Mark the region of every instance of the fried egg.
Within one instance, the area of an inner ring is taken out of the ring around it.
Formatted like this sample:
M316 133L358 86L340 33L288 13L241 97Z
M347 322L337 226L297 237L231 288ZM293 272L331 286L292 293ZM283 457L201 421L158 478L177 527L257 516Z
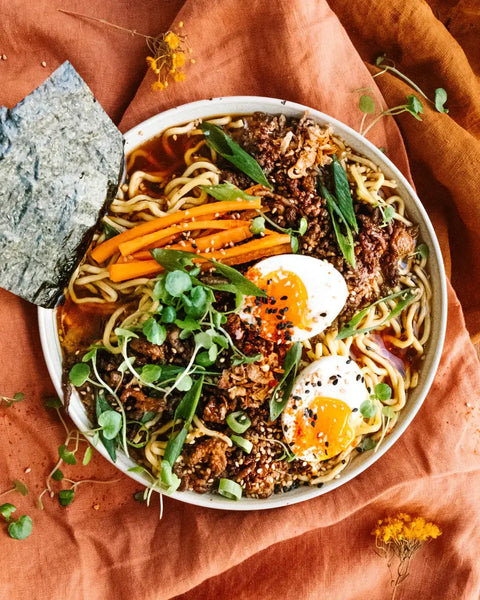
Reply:
M361 421L360 406L369 396L362 374L357 364L351 359L340 356L325 356L312 363L301 372L295 382L291 396L282 414L282 425L285 439L293 453L299 458L307 462L314 462L331 458L346 450L352 443L355 437L355 429Z
M268 294L268 298L244 297L239 313L240 318L265 339L280 343L305 340L320 333L332 323L344 306L348 295L347 286L343 277L329 262L304 255L285 254L270 257L259 262L247 271L246 276Z

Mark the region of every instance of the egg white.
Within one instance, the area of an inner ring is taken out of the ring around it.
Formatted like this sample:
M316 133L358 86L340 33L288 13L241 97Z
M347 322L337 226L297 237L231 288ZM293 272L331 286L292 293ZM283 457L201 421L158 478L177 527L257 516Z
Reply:
M326 260L320 260L309 256L293 254L284 254L273 256L258 262L255 267L263 277L280 270L293 272L303 281L307 294L308 318L310 322L310 329L303 329L294 325L292 329L292 341L303 341L321 333L330 325L342 310L348 297L348 290L345 280L338 270ZM245 297L238 313L241 319L248 323L255 324L255 314L244 310L252 305L252 297Z
M289 443L295 441L295 422L298 414L304 415L305 409L309 409L316 397L320 396L340 400L346 403L352 411L351 422L354 427L361 422L362 418L359 408L362 402L369 398L369 393L365 385L363 376L357 364L351 359L341 356L332 355L323 357L315 361L301 371L296 380L289 400L282 414L282 423L285 440ZM307 449L298 457L307 462L317 462L316 449L312 447Z

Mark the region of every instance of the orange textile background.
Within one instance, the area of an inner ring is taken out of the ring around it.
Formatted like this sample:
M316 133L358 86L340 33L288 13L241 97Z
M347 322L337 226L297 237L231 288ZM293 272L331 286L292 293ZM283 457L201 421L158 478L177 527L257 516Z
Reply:
M0 75L0 103L12 107L66 59L70 60L123 131L161 110L186 102L214 96L247 94L279 97L316 107L358 129L362 115L358 110L358 88L373 87L377 101L392 106L401 102L410 91L404 83L386 74L372 80L374 55L384 51L431 95L439 85L448 89L450 115L437 114L426 105L422 124L408 115L397 118L400 131L392 119L384 119L372 131L371 141L381 146L406 175L410 173L435 226L456 293L449 287L448 330L442 361L430 393L415 420L397 444L370 469L348 484L315 500L282 509L244 513L212 511L165 499L164 518L159 522L156 508L135 502L131 495L140 488L96 454L89 466L65 468L70 477L117 481L108 485L84 483L78 489L74 503L65 509L54 499L45 498L45 510L35 509L35 500L55 462L65 434L54 413L44 410L42 400L54 392L42 357L34 307L0 289L0 395L24 391L26 399L10 408L0 407L0 493L16 478L27 482L31 494L4 496L35 521L33 535L21 542L9 538L0 523L0 599L35 598L51 600L246 598L355 600L366 597L375 600L390 598L389 577L385 562L375 554L371 530L377 518L400 510L424 515L441 525L443 536L420 551L398 598L479 600L480 590L478 551L480 544L480 435L480 368L464 322L462 307L472 336L480 332L480 206L478 199L480 164L479 83L474 71L480 63L473 40L478 29L473 2L443 3L407 0L394 9L387 0L330 1L287 0L238 2L234 0L118 1L0 0L2 20ZM187 82L170 86L167 92L152 92L145 62L146 51L143 40L99 24L59 13L57 7L96 16L152 36L182 21L197 63L187 69Z

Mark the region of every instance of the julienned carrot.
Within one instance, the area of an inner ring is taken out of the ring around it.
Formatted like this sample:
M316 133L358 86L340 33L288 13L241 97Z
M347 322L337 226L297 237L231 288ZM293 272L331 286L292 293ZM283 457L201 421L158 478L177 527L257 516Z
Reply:
M285 246L290 243L290 236L286 234L272 234L260 239L254 240L241 245L226 249L213 252L199 254L198 259L201 263L203 258L215 259L220 262L238 258L237 264L248 262L252 260L251 256L255 253L255 256L260 257L264 256L263 251L270 251L271 248L279 246ZM164 270L155 260L145 260L126 263L120 263L114 264L108 267L111 281L115 282L119 282L131 279L155 274Z
M248 224L243 226L213 234L200 237L193 240L188 240L182 241L168 247L171 249L177 249L192 252L198 251L202 252L206 250L212 251L220 249L224 247L228 244L240 242L250 238L254 235L250 230L250 225ZM131 255L136 260L147 260L151 259L151 255L150 250L143 250Z
M271 256L281 254L291 253L292 251L290 241L289 243L276 246L269 248L264 248L257 251L251 252L248 257L248 262L262 259ZM230 258L222 258L220 262L229 265L234 265L241 264L247 262L244 256L237 256ZM213 266L208 263L204 263L201 268L207 268Z
M171 226L167 228L124 242L119 245L119 250L123 256L127 256L133 254L139 250L146 247L160 247L168 243L164 241L174 234L189 231L215 228L218 230L235 228L240 224L245 225L250 223L248 221L220 219L215 220L200 220L190 221Z
M249 201L242 200L236 201L223 201L205 204L185 210L176 212L141 224L107 240L95 248L91 253L92 258L98 263L102 263L113 255L118 249L120 244L133 239L190 219L215 214L224 214L228 212L250 209L261 209L261 199L256 199Z

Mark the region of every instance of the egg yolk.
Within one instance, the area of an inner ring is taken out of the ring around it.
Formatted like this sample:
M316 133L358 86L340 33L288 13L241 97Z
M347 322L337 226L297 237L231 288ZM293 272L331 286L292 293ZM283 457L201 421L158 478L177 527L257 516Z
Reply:
M254 267L247 272L246 276L260 288L267 292L268 298L249 298L247 309L255 319L259 335L265 339L277 342L291 341L293 327L308 330L311 322L309 318L308 293L302 280L295 272L279 269L264 275Z
M326 397L316 397L304 411L298 411L295 421L295 433L294 444L290 446L293 452L301 456L303 452L309 450L314 452L319 460L326 460L337 455L346 449L354 441L355 433L350 421L351 408L343 401Z

